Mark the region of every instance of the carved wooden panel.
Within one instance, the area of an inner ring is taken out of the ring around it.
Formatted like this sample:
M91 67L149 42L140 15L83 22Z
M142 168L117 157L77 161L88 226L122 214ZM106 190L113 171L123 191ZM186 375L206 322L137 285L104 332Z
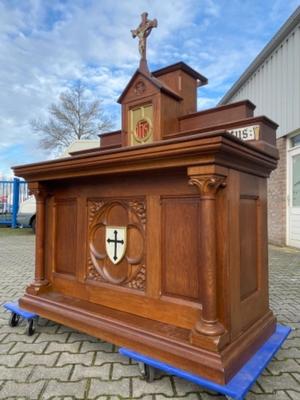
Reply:
M94 280L135 289L144 290L146 282L145 244L146 207L144 199L125 199L121 200L107 199L88 199L88 222L89 226L88 231L88 261L87 278ZM107 237L107 230L111 227L122 228L126 228L126 247L124 256L119 263L115 264L109 258L106 245Z
M77 200L72 198L55 199L55 272L75 275L76 269L76 251L77 229Z
M257 272L258 264L257 258L258 254L257 243L258 238L257 215L257 206L258 196L242 195L240 199L240 273L240 290L241 300L246 298L257 290L258 270Z
M198 197L186 197L166 198L162 199L162 245L163 263L163 293L167 295L186 298L199 301L200 297L199 276L199 222L199 201Z

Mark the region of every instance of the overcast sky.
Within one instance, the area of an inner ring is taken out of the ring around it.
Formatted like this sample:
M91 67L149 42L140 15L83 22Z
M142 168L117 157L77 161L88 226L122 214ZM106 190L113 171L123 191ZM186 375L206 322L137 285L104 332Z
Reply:
M38 117L46 118L49 104L56 101L61 92L79 78L87 84L93 96L102 100L106 111L113 116L116 129L120 127L120 110L116 100L137 68L139 59L137 41L132 39L130 30L138 26L142 11L149 11L149 18L158 18L158 28L153 30L148 42L148 61L151 71L182 60L208 78L209 84L198 91L198 108L203 109L215 106L225 93L296 8L299 4L299 0L107 0L0 0L0 179L2 174L8 175L10 166L50 158L38 146L39 137L31 131L29 120Z

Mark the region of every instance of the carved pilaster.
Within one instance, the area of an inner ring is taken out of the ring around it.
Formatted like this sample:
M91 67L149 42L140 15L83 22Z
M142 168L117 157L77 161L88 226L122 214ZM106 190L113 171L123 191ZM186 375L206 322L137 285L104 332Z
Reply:
M224 176L216 175L200 175L190 176L189 185L194 185L199 189L201 203L200 206L200 218L199 225L201 228L200 250L201 274L202 312L201 317L197 322L194 329L195 334L199 333L206 336L221 336L225 331L223 325L218 321L217 310L217 266L216 243L217 238L216 225L216 199L218 191L226 185ZM194 337L192 334L192 342Z
M37 182L29 183L29 187L30 193L34 195L36 200L36 236L35 259L35 275L34 280L27 289L27 292L31 294L38 294L43 286L44 287L49 283L45 277L45 256L44 252L45 230L45 202L48 194L44 186Z

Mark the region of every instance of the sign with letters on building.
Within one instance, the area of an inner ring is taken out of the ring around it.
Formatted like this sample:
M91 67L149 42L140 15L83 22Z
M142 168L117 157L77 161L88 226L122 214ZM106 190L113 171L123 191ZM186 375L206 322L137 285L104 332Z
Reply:
M252 140L258 140L259 138L259 125L254 125L250 126L238 128L228 130L229 133L235 136L240 139L245 141Z

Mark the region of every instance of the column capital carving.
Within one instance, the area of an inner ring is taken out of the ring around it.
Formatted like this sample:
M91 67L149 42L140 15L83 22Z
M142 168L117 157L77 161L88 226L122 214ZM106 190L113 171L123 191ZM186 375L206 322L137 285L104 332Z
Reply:
M39 201L43 200L47 197L48 193L46 190L46 189L41 183L37 182L29 182L28 186L30 194L35 196L36 200Z
M189 185L195 185L198 189L200 193L200 197L203 198L210 199L208 198L215 199L217 193L220 188L224 188L226 185L226 178L225 176L217 175L195 175L190 177L189 181Z

